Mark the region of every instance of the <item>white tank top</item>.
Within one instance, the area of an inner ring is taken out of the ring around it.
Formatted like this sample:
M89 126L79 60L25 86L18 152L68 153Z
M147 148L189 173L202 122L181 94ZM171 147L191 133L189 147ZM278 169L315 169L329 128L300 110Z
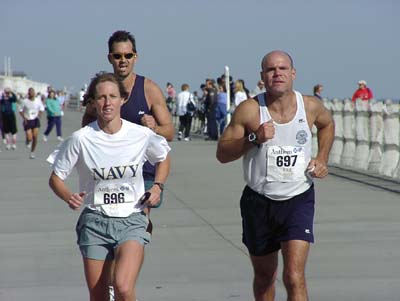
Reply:
M294 90L296 96L297 106L297 110L293 119L287 123L281 124L274 122L275 130L275 134L274 138L263 143L259 148L255 147L249 150L243 157L243 164L244 178L248 186L255 191L273 200L286 200L302 193L308 189L312 184L312 178L307 174L306 169L311 159L312 149L312 134L308 125L302 94ZM258 94L258 99L260 111L260 124L264 123L272 119L265 102L265 94Z

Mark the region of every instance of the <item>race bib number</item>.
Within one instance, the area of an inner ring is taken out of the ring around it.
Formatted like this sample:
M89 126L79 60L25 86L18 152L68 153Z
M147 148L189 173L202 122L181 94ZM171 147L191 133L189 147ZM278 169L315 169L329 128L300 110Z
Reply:
M305 152L304 147L294 146L272 146L268 147L267 156L267 181L291 182L295 182L303 179L304 178L306 166L305 165Z
M38 115L38 110L32 109L31 109L27 111L28 118L31 120L36 118Z
M130 203L135 201L135 196L133 186L129 183L122 181L102 181L95 185L94 196L94 205L108 205L126 203Z

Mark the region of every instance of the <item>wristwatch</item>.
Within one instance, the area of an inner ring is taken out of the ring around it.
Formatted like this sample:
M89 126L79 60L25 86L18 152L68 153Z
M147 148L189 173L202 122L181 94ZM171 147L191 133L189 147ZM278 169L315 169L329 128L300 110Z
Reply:
M160 182L154 182L153 185L155 185L159 186L160 190L163 191L164 189L164 184Z
M252 144L257 146L258 148L260 144L257 143L257 135L253 132L251 132L248 136L248 142L252 143Z

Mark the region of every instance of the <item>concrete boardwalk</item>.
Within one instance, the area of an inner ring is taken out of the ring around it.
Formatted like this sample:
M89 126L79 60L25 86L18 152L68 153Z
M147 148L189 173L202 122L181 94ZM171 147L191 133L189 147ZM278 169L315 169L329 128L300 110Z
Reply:
M171 142L173 163L170 177L166 186L166 197L161 209L153 210L151 215L155 226L152 243L146 249L146 257L138 283L138 299L142 301L235 300L252 300L252 271L246 251L241 242L241 224L239 208L239 197L244 186L242 177L240 161L224 165L217 163L215 156L216 143L195 140L191 142ZM30 160L28 151L20 141L16 151L1 151L0 156L1 173L0 178L0 301L29 300L33 301L64 300L88 300L81 259L75 241L74 229L78 214L72 211L49 190L47 182L50 170L44 159L57 144L54 131L47 144L39 142L36 160ZM331 175L324 180L316 182L317 200L315 227L316 243L312 246L307 268L307 275L310 297L314 301L369 301L400 301L400 198L398 194ZM64 132L66 136L79 127L81 112L67 112L64 118ZM287 300L279 278L276 300ZM76 173L68 181L72 187L76 187ZM23 131L19 130L19 140L23 142ZM45 121L43 117L41 133L44 131Z

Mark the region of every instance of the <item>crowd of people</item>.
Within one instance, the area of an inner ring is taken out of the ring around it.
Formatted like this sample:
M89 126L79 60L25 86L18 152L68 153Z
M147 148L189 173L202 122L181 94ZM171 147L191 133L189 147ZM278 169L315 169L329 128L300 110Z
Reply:
M229 91L230 98L228 99L226 80L224 74L216 79L208 78L200 86L200 94L196 91L191 92L188 84L182 84L181 88L181 92L177 93L173 85L168 81L165 91L167 105L171 113L179 117L178 134L178 140L188 141L192 140L190 136L191 132L193 118L198 118L200 125L195 134L201 134L205 136L205 140L217 141L219 136L221 135L226 126L227 118L228 113L232 113L239 104L245 100L261 93L265 92L264 82L260 80L254 90L250 92L247 88L243 79L239 79L233 82L232 77L229 78ZM227 105L229 100L230 109L228 112Z
M5 146L6 150L17 150L17 133L18 129L17 122L17 115L20 115L22 122L22 126L25 133L25 145L30 151L29 159L35 159L35 151L37 144L39 133L41 116L45 110L47 114L47 125L46 129L43 133L43 141L48 142L48 137L55 124L58 141L63 141L62 134L62 123L61 119L64 113L66 94L62 91L55 91L50 85L44 94L35 91L33 87L29 88L26 94L15 93L7 86L1 94L0 103L0 129L2 137L2 141Z

